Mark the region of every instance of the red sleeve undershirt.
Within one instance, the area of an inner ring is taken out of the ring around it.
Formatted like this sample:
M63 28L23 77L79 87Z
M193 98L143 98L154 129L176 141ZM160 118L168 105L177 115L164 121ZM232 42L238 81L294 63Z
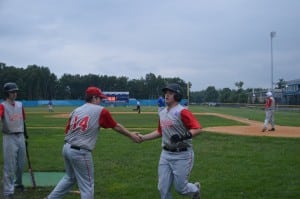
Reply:
M187 129L195 129L202 128L202 127L198 121L195 117L189 110L185 109L181 111L181 119L183 123Z
M3 104L0 104L0 118L3 118L4 114L4 108Z
M112 117L110 113L107 109L103 108L103 109L100 115L99 122L100 126L104 128L114 128L117 124L117 123Z

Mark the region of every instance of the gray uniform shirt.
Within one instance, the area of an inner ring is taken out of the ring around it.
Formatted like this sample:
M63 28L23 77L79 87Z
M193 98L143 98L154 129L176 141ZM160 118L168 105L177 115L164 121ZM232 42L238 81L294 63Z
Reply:
M171 143L170 139L172 135L178 134L180 138L181 137L185 137L189 129L186 128L181 119L181 111L186 108L179 104L178 105L174 107L169 110L166 108L159 112L160 122L161 127L162 131L162 147L166 147L170 149L177 148L191 147L192 145L192 139L184 140L177 143Z
M6 101L2 102L2 103L4 107L4 118L2 118L2 124L3 122L2 131L4 133L17 133L24 132L24 127L23 108L22 103L16 101L14 105L13 105Z
M85 104L75 109L70 115L70 121L69 125L70 125L65 137L65 142L69 143L69 144L77 146L81 148L89 150L93 150L94 149L100 127L99 121L101 113L103 109L103 107L101 106L89 103L85 103Z

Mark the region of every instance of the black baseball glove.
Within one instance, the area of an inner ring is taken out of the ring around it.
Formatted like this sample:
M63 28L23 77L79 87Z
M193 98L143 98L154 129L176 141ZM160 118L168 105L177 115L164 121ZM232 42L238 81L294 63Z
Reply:
M171 141L171 143L177 143L181 141L181 139L179 135L177 134L173 135L172 135L170 139Z
M191 139L192 137L192 136L191 132L188 131L186 135L182 137L181 137L177 134L171 136L170 141L171 139L171 143L177 143L184 140Z

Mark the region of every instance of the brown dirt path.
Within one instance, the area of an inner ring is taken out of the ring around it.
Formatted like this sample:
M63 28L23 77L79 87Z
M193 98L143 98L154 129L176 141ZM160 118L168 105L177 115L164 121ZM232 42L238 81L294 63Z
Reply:
M268 132L270 131L262 132L261 131L263 127L263 122L259 122L250 120L243 118L238 117L229 115L214 113L200 113L198 114L201 115L212 115L238 121L247 124L247 126L232 126L212 127L208 127L203 129L203 130L211 132L223 133L228 134L244 135L249 136L260 136L281 137L287 137L300 138L300 127L296 127L284 126L275 125L275 127L276 131ZM196 115L199 113L194 114Z

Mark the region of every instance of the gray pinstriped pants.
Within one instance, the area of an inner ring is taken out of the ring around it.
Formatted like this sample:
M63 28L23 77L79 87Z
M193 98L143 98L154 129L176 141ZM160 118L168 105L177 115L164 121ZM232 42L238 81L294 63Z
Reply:
M3 158L4 162L3 169L3 194L6 195L13 194L14 192L14 185L16 184L21 185L22 183L22 176L23 174L26 157L25 139L23 133L18 133L20 134L3 134Z

